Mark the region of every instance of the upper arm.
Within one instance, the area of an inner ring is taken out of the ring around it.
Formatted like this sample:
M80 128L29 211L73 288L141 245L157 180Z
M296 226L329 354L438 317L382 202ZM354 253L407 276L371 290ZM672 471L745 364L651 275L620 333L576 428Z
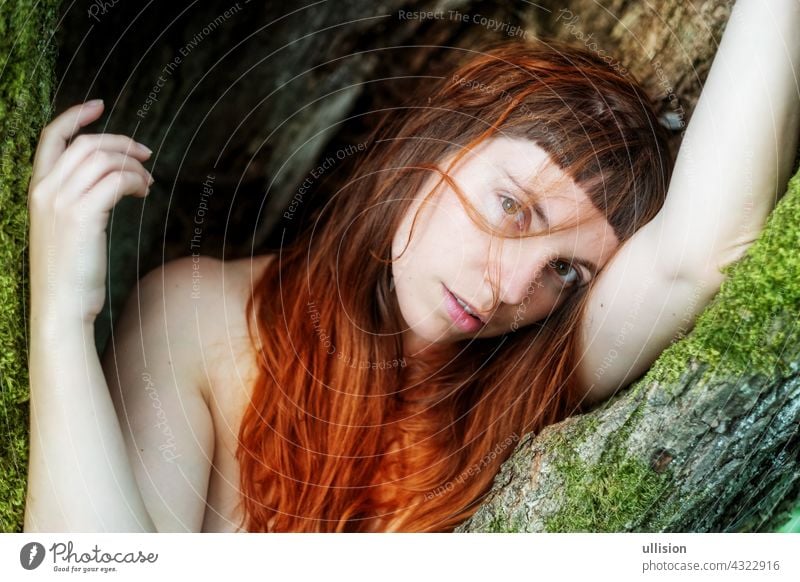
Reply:
M169 262L145 275L130 294L103 358L103 367L124 437L129 458L146 507L158 531L200 531L202 526L214 446L214 430L204 388L204 370L200 364L202 353L196 317L202 307L192 300L192 265L190 257ZM213 270L219 261L203 256L203 266Z
M724 279L720 268L739 259L758 235L779 191L784 188L796 148L800 110L797 88L800 41L794 32L800 19L800 5L794 0L778 2L737 1L681 145L670 182L667 198L658 216L626 242L597 278L589 298L581 335L582 347L577 371L591 401L601 400L643 374L666 346L692 326L695 317L716 293Z
M586 390L586 400L591 403L605 399L643 374L671 342L680 337L692 327L694 320L718 290L724 278L719 265L712 265L706 270L693 272L672 270L666 266L674 263L664 258L671 250L662 235L659 221L654 219L623 244L598 277L587 301L585 316L582 323L578 373L582 385Z

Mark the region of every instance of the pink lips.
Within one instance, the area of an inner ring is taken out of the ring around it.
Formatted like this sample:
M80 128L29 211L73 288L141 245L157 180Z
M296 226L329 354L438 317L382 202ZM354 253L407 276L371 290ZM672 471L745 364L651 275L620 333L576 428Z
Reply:
M470 315L463 309L454 296L447 287L443 285L445 300L445 307L455 326L463 332L472 333L479 330L485 325L482 321L475 317Z

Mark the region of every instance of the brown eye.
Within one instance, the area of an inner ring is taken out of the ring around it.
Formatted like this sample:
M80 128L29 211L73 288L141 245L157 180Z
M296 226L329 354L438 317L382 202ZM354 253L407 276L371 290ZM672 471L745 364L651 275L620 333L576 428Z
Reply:
M507 197L503 197L502 205L505 212L509 214L515 214L519 211L519 206L517 202L512 199Z
M569 262L561 259L556 259L549 262L549 265L553 270L562 280L566 284L570 286L581 282L581 276L577 269Z
M515 222L516 229L520 231L526 231L528 224L528 212L522 204L512 197L501 194L499 194L500 204L504 219L511 217Z

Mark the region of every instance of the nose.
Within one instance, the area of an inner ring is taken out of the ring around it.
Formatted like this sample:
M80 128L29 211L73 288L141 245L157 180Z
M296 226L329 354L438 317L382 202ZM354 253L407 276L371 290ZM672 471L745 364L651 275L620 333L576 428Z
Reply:
M524 244L522 240L514 241L506 240L500 253L499 268L499 298L503 303L511 305L520 305L526 297L535 295L540 285L538 281L544 274L544 270L549 262L555 258L553 251L544 240L534 241L534 245Z

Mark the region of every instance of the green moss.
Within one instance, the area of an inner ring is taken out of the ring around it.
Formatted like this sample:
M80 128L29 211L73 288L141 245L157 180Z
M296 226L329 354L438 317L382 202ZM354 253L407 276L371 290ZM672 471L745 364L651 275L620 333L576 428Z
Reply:
M790 324L797 319L800 305L800 180L800 172L790 180L787 192L770 216L760 237L748 250L743 259L725 269L726 279L713 301L698 318L694 329L688 336L665 351L644 378L642 384L652 381L675 382L691 360L708 365L707 375L718 373L728 376L746 373L759 373L767 375L786 375L796 363L800 340L800 326Z
M670 484L669 474L656 474L647 464L618 453L608 455L599 463L590 465L575 458L569 459L559 467L565 474L565 503L556 514L545 521L545 530L549 532L616 532L636 529L635 524L646 514L654 509Z
M55 50L52 40L59 2L55 0L40 2L19 0L6 4L0 10L0 41L3 64L0 80L0 231L0 420L0 532L21 531L28 452L28 390L26 334L26 311L28 302L26 265L27 209L27 190L35 148L40 130L51 116L50 106L55 80L54 72Z
M556 514L545 520L545 530L549 532L616 532L636 529L636 523L649 513L669 515L669 507L659 507L659 501L671 483L671 471L657 473L647 464L628 455L625 445L631 432L641 417L641 412L638 408L624 425L607 439L603 454L595 462L586 462L580 458L570 443L581 442L582 438L575 440L575 434L555 434L551 445L555 448L556 469L564 478L564 503Z

